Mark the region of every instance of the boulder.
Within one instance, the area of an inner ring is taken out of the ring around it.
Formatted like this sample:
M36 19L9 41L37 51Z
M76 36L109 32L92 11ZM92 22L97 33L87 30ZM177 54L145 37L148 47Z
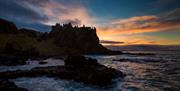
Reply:
M109 84L111 83L113 78L118 77L122 77L125 75L122 72L112 68L109 68L105 66L98 63L96 59L88 58L87 58L83 56L68 56L65 60L65 66L66 68L71 70L75 72L76 72L75 79L75 80L80 81L82 81L86 83L89 83L102 86L105 85Z
M49 62L41 61L40 60L39 64L47 64Z
M26 61L28 58L20 56L6 55L0 55L0 65L14 66L17 65L25 65L26 63Z
M88 58L87 58L83 56L69 56L63 61L65 62L65 66L68 68L88 68L92 66L97 66L98 64L96 59Z

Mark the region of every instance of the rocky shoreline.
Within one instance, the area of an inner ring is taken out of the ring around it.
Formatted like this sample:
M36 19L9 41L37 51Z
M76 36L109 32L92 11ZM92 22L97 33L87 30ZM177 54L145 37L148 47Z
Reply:
M60 66L44 67L37 67L30 70L19 71L21 70L14 71L0 72L0 78L5 79L13 79L21 77L37 77L42 76L55 77L61 79L69 80L73 80L78 82L82 82L86 84L101 86L104 86L112 84L112 79L115 78L122 78L126 75L121 72L121 71L111 68L109 68L105 66L98 63L96 59L88 58L87 58L83 56L69 56L64 60L65 64L64 66Z

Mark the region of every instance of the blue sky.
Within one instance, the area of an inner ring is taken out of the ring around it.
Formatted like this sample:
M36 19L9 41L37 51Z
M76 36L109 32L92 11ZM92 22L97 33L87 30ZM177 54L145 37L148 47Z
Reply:
M83 4L89 8L89 9L93 11L94 15L100 16L112 16L114 18L125 18L133 16L148 14L157 14L169 11L179 7L180 5L179 1L177 0L82 0Z

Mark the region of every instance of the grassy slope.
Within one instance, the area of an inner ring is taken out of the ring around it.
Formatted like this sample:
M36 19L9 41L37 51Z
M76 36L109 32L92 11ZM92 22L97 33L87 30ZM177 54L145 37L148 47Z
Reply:
M2 51L5 47L6 43L12 43L16 45L16 48L21 50L25 50L29 48L34 47L40 52L40 55L49 55L47 56L59 55L63 50L63 48L58 47L53 43L53 39L50 39L41 41L37 41L37 39L32 37L21 35L23 34L16 34L18 35L10 34L0 34L0 51Z

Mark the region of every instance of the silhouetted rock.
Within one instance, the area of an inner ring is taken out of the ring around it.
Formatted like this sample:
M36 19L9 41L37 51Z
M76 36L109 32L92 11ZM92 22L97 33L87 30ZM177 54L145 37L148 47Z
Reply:
M26 77L42 76L43 75L57 77L62 79L73 80L80 82L85 82L83 83L89 84L101 86L108 85L112 83L112 79L116 77L123 77L125 76L122 72L112 68L109 68L105 66L98 63L96 59L86 58L82 56L69 56L65 61L65 66L44 67L38 67L31 70L23 71L16 71L0 72L0 78L9 78Z
M72 71L77 73L76 78L75 76L75 80L79 81L83 81L83 82L92 84L99 85L101 86L106 85L111 83L113 78L118 77L123 77L124 75L123 73L115 69L106 67L106 66L99 64L96 59L88 58L87 58L83 56L68 56L65 60L65 67L68 69L72 70Z
M49 62L40 61L39 64L47 64Z
M29 91L27 89L23 88L17 87L14 83L7 80L0 80L0 91Z
M83 56L69 56L63 61L65 62L65 66L68 68L84 68L82 69L87 68L91 68L91 66L98 66L97 60L96 59L88 58L87 58Z
M39 55L39 53L35 47L25 48L27 49L22 49L22 45L21 47L19 44L15 42L11 42L6 44L4 49L3 52L4 53L10 55L24 56L31 57L38 57Z
M13 23L0 18L0 33L14 33L18 30L15 24Z
M25 65L28 58L26 57L19 56L11 55L0 55L0 65L14 66L15 65Z
M27 29L24 28L20 29L19 28L19 33L25 35L29 37L33 37L36 38L41 36L42 34L42 33L31 29Z

